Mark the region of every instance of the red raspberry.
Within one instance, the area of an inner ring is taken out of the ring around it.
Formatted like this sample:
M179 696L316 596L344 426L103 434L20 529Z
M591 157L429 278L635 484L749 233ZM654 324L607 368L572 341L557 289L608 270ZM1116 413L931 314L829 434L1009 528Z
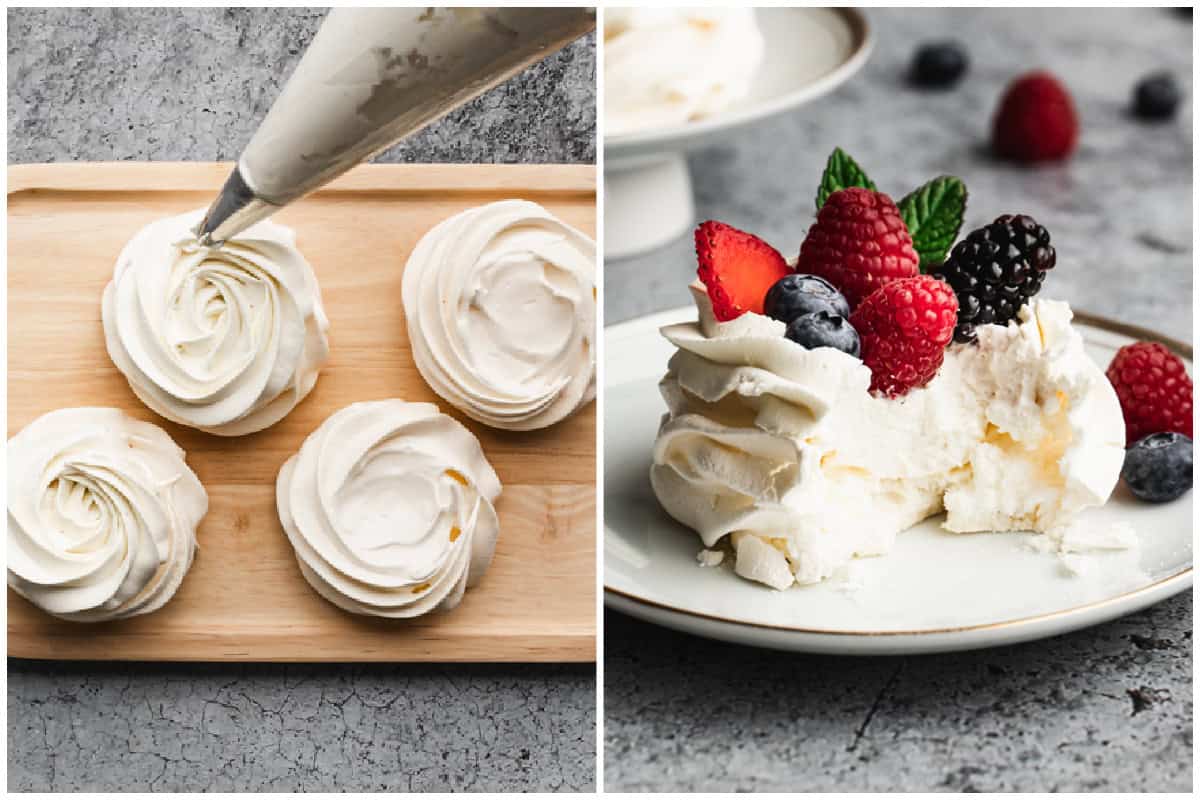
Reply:
M695 243L698 261L698 276L705 285L717 320L726 321L734 319L747 312L762 314L764 300L768 291L777 281L791 272L781 254L761 239L725 224L711 220L702 223L695 231Z
M1123 412L1126 426L1127 446L1150 434L1164 432L1178 432L1192 438L1193 381L1187 374L1182 360L1161 344L1153 342L1137 342L1120 348L1105 373L1115 389Z
M1033 72L1016 79L1008 88L993 119L993 149L997 155L1017 161L1028 163L1066 158L1074 150L1078 136L1079 124L1072 99L1060 82L1047 72Z
M952 287L936 278L922 275L893 281L876 290L851 314L850 322L860 336L862 361L872 370L871 391L894 397L926 384L935 376L942 363L946 346L950 342L957 321L958 303Z
M803 242L798 259L797 272L815 275L828 281L841 291L853 309L877 288L889 282L919 274L919 259L913 247L911 237L894 202L886 194L856 187L837 191L829 196Z

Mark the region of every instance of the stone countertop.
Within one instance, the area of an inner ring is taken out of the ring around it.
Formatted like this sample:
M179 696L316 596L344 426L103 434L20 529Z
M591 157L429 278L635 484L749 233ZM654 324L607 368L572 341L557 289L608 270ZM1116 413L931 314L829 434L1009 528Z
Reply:
M8 789L12 791L90 791L591 790L595 780L595 682L593 665L316 665L82 664L8 660ZM317 28L325 11L301 9L43 9L8 11L8 163L78 160L231 160L236 158ZM385 153L379 161L488 162L593 162L595 154L595 39L589 36Z
M1060 259L1042 292L1086 309L1192 341L1192 29L1190 20L1162 9L872 9L878 48L862 74L814 105L756 124L689 156L697 194L697 220L715 218L755 233L793 256L812 220L815 191L825 159L835 145L850 152L883 190L898 197L937 173L957 174L969 187L968 230L1004 212L1029 212L1051 230ZM609 611L605 620L605 778L607 790L986 791L1189 791L1192 784L1192 595L1188 592L1121 620L1058 638L1007 648L952 655L863 659L788 654L742 648L666 631ZM992 108L1014 74L1037 67L1051 68L1071 87L1082 120L1080 149L1068 164L1024 170L991 160L986 148ZM685 304L696 265L690 237L683 237L651 255L605 263L606 324ZM905 87L902 77L917 41L949 37L968 42L972 66L965 80L952 92L918 92ZM1133 84L1158 68L1173 71L1188 95L1175 122L1141 125L1127 114Z

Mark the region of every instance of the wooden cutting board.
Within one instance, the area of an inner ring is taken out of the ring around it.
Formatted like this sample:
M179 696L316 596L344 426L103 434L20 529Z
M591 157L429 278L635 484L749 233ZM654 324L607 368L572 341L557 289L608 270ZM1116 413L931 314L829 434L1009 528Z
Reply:
M596 600L595 403L547 430L524 433L496 432L466 418L438 398L421 378L411 356L400 295L402 269L417 240L438 221L469 207L508 197L529 199L591 235L595 227L595 169L590 166L366 165L279 213L276 220L297 230L299 247L315 268L330 323L331 357L311 395L278 425L256 434L229 440L164 421L138 401L106 354L101 323L100 299L121 247L140 227L155 219L209 205L233 165L149 162L11 166L8 174L8 436L51 409L84 405L113 406L164 428L183 449L210 496L210 509L198 532L199 552L177 596L158 612L121 622L85 625L57 621L8 591L8 655L27 658L231 661L595 661ZM454 612L405 621L372 620L342 612L315 594L303 580L277 517L273 488L279 467L329 414L351 402L392 397L434 402L474 431L505 487L498 504L502 527L493 564Z

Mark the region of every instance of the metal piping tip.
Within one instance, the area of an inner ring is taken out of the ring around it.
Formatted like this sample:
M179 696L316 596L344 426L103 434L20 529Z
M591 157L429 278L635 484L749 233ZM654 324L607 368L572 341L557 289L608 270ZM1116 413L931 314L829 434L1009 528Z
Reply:
M280 206L269 203L256 195L242 176L240 168L235 166L217 197L194 232L202 245L219 247L222 243L259 221L268 217L279 210Z

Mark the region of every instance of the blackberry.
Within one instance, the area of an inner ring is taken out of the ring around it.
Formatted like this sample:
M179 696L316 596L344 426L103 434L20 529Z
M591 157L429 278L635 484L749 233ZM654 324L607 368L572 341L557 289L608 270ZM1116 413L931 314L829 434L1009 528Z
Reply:
M955 246L944 263L934 271L933 275L951 285L959 302L958 323L953 334L956 342L975 342L975 326L985 324L1005 324L1016 317L1020 308L1040 290L1046 272L1055 265L1056 255L1047 230L1028 215L1002 215L990 224L974 230Z

